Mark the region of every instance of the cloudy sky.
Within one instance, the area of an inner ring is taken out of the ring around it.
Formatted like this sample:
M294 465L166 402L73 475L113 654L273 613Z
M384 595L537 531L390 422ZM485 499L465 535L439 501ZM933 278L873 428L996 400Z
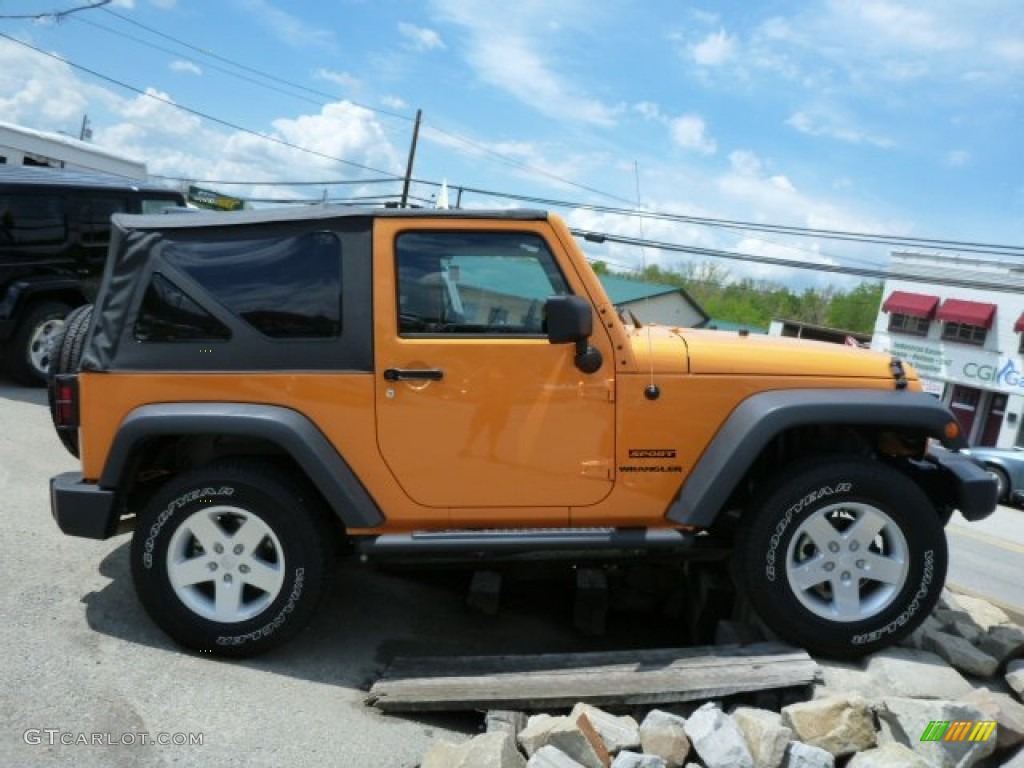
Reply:
M257 197L393 195L400 190L417 108L424 114L414 172L416 179L466 187L613 207L643 207L687 216L1024 246L1024 8L1018 0L816 0L767 2L656 0L420 0L330 0L300 4L274 0L116 0L102 8L34 20L9 17L75 9L94 0L4 0L0 5L0 120L76 135L88 113L95 143L143 159L152 173L174 178L253 182L249 186L205 185ZM583 209L560 209L575 226L800 261L862 266L885 263L889 247L648 220ZM802 284L845 283L827 274L726 261L730 273ZM591 255L624 265L655 261L672 266L687 257L615 246L587 246ZM465 192L463 205L508 206L508 199ZM368 184L278 187L265 182L344 180ZM428 201L437 188L418 183L412 194Z

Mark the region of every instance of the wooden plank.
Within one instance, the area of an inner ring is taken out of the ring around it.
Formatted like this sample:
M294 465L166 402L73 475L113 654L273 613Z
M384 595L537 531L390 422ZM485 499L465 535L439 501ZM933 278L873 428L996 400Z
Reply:
M598 706L664 704L727 696L733 694L806 685L814 681L818 666L805 651L775 643L762 643L745 646L718 646L575 654L548 654L525 656L397 658L370 690L368 702L385 711L421 711L568 708L581 701Z

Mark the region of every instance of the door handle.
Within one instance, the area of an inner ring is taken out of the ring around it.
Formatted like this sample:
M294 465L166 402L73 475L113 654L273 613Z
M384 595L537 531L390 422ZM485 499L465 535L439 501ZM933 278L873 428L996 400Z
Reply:
M383 371L384 380L391 381L415 380L422 381L438 381L443 379L443 371L440 369L410 369L388 368Z

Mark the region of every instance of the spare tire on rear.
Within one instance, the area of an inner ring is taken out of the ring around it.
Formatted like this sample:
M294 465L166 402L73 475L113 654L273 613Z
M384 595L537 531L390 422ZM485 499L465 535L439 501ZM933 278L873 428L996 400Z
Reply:
M73 374L78 372L79 367L91 321L93 305L85 304L71 311L66 317L63 332L54 338L50 356L49 382L48 391L50 412L55 428L57 423L55 376L65 374ZM61 441L70 453L77 458L79 455L78 432L58 429L57 434Z

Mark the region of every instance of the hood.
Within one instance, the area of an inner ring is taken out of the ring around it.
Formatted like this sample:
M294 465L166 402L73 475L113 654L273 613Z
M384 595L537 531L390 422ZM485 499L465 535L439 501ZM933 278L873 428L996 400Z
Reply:
M854 378L892 378L890 367L891 355L839 344L757 334L742 335L738 332L646 326L630 333L636 359L642 368L649 367L664 373L687 372L692 374L814 376ZM916 373L907 365L903 365L908 379L917 379Z
M641 328L627 327L635 359L640 370L651 370L661 373L685 373L689 371L687 345L679 330L656 325L645 325Z

